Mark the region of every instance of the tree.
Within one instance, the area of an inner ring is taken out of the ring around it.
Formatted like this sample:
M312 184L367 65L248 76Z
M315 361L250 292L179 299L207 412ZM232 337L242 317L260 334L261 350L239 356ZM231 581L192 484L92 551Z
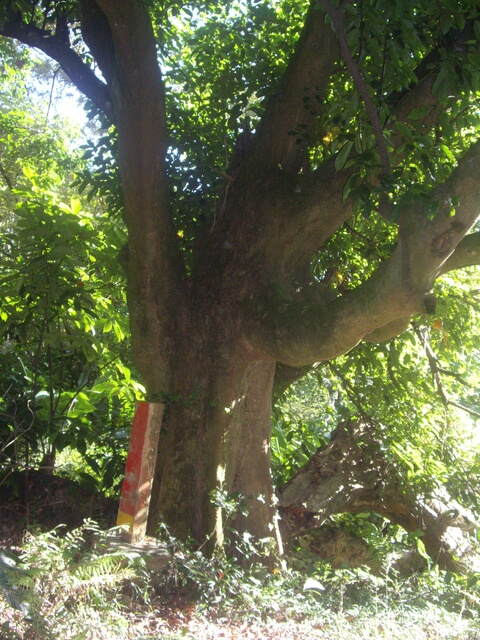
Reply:
M287 385L314 363L335 359L364 341L381 342L405 331L413 315L435 313L434 281L451 270L479 263L479 234L471 232L479 216L478 67L478 1L402 4L390 0L332 3L327 0L309 3L197 2L182 7L175 3L99 0L44 3L13 0L2 5L0 34L38 48L56 60L77 86L111 122L118 137L118 157L129 249L124 251L133 357L147 390L147 399L166 405L154 490L151 528L162 518L180 538L191 535L201 542L215 530L218 543L222 541L222 513L209 496L216 488L246 497L249 514L239 513L235 527L262 539L274 535L276 517L270 470L270 414L275 375ZM341 247L347 232L350 248Z

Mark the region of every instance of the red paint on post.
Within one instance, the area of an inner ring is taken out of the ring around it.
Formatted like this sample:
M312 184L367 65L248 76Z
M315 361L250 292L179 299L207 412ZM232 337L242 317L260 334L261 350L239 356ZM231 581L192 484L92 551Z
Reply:
M161 422L163 414L164 405L156 403L138 402L136 407L125 470L125 476L122 486L121 496L117 521L117 525L128 525L128 532L125 536L132 542L138 541L145 536L150 498L155 466Z

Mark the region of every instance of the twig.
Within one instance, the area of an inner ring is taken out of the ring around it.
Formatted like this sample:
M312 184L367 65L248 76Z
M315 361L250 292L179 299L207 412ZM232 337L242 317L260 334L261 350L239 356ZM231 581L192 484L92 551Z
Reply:
M49 97L49 101L47 109L45 121L45 125L48 125L48 122L51 108L53 100L53 96L56 78L58 73L61 71L61 67L59 65L55 71L54 71L52 80L50 93Z
M429 342L426 330L415 327L415 330L424 347L428 362L431 370L437 393L445 406L453 406L466 412L476 418L480 418L480 413L454 401L449 398L443 387L441 375L449 375L454 377L459 380L462 384L466 385L466 383L459 374L444 369L438 366L438 361Z
M329 361L328 365L331 371L341 380L343 387L350 399L352 403L357 409L362 418L366 424L370 424L372 422L372 418L366 413L362 405L361 399L355 389L344 375L336 365Z
M380 260L384 260L386 256L380 254L378 250L378 246L374 240L374 235L371 237L369 237L355 229L347 223L344 223L344 227L352 234L358 237L364 241L368 246L368 247L372 249L375 254Z
M480 418L480 413L475 411L474 410L467 407L456 402L450 400L449 399L448 404L458 408L466 412L474 417L478 419Z
M414 330L423 345L430 369L437 393L445 406L449 405L449 400L443 386L438 364L436 356L431 347L426 329L420 329L416 326Z

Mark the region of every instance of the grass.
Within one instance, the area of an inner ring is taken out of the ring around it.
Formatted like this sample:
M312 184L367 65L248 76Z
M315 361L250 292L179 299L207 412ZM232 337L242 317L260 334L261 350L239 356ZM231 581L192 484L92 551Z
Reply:
M20 562L0 563L0 639L5 640L124 640L148 638L206 640L217 638L291 640L315 639L336 640L412 640L480 640L480 575L474 574L460 576L441 571L434 567L425 573L404 578L396 574L374 575L363 569L333 569L329 565L298 554L291 558L290 568L271 572L257 564L245 572L236 561L224 557L206 558L189 546L179 544L164 532L160 549L164 556L163 570L152 572L145 552L111 545L111 533L102 531L91 521L80 528L62 536L59 530L27 536Z

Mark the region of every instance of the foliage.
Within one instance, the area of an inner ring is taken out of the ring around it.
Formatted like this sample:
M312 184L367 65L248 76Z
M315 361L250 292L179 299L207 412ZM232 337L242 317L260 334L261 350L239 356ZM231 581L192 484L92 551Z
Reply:
M185 282L178 266L142 278L137 300L131 286L130 309L143 308L144 300L155 300L157 319L169 308L168 325L194 327L184 320L198 304L208 305L196 318L201 340L175 333L155 337L143 370L167 371L165 380L179 380L183 398L183 377L176 350L171 362L154 363L161 346L187 341L189 346L204 344L200 315L211 328L219 318L232 320L231 309L260 308L267 293L282 281L282 302L269 322L250 317L263 326L252 342L255 352L288 361L307 356L288 357L268 338L282 334L283 307L296 319L307 317L304 332L320 317L324 342L331 340L330 326L370 277L388 264L398 242L404 249L392 286L402 280L397 298L408 297L411 308L428 310L420 301L443 266L439 263L426 280L411 278L410 253L421 253L408 238L410 225L432 229L439 209L447 206L454 233L464 224L453 220L463 203L439 190L479 135L478 1L423 2L421 6L390 0L341 3L347 51L359 68L368 96L363 98L345 59L317 81L328 83L315 108L303 85L283 112L300 114L313 125L296 120L285 135L292 147L306 151L302 167L290 172L269 151L255 167L270 166L259 178L244 173L237 193L230 197L253 137L269 124L275 91L293 80L285 77L308 2L196 2L187 5L173 2L148 2L164 77L169 133L141 121L142 111L125 128L131 142L141 131L158 132L152 148L167 148L168 206L144 213L142 189L156 195L166 187L148 172L157 155L141 165L127 153L122 175L125 194L130 196L130 241L138 242L147 221L155 232L172 212L176 234L154 234L147 267L176 254L191 276L198 252L199 276ZM83 158L66 155L57 135L27 136L33 121L13 111L7 111L2 125L5 162L2 176L8 192L3 237L9 253L3 273L5 356L11 359L12 379L6 376L4 422L10 459L25 458L72 446L84 453L93 475L112 486L118 414L126 421L123 399L133 400L139 387L132 383L128 358L122 353L127 330L118 312L125 312L120 272L111 267L124 240L120 219L124 202L119 186L117 151L125 131L113 127L83 144ZM465 276L446 275L435 287L439 304L430 321L416 316L406 334L377 346L368 342L378 309L351 343L343 340L352 326L360 326L367 301L361 300L359 317L344 323L335 361L329 356L276 407L272 442L273 468L277 483L285 483L322 443L340 419L361 416L381 435L388 455L410 486L425 493L444 483L454 495L478 508L474 480L478 475L478 453L465 445L478 419L478 342L476 336L478 270ZM0 21L18 27L19 20L68 46L83 70L78 78L98 81L92 55L104 73L105 119L111 115L112 103L142 90L134 72L124 88L116 75L122 65L99 37L96 50L82 42L77 3L22 1L3 6ZM295 227L299 255L315 234L323 238L323 221L331 236L315 244L299 270L300 255L289 264L275 251L291 246L284 219L298 215L290 203L298 195L297 209L319 209L316 179L331 166L344 177L337 199L343 225L314 213ZM23 98L15 69L29 65L6 49L7 105ZM66 184L54 176L75 169L76 185L94 207L64 194ZM337 296L335 306L319 308L303 289L304 270L312 291ZM402 99L431 79L428 99L419 98L413 108L401 114ZM206 389L199 421L214 414L218 387ZM154 74L147 104L163 101L163 88ZM251 275L238 283L251 266L263 268L257 292ZM105 7L107 36L114 36L118 22ZM151 397L178 397L178 389L154 389ZM314 393L317 397L314 415L299 406ZM110 219L94 208L99 195L110 210ZM201 265L201 231L211 265ZM214 428L204 423L187 427L203 435ZM178 420L181 436L169 435L169 444L188 441ZM383 198L393 206L387 222L381 214ZM258 203L252 195L255 179L262 183ZM84 42L96 43L86 20ZM204 369L191 374L195 385L206 376ZM315 58L298 47L306 67ZM211 465L220 467L227 455L223 451ZM226 433L211 436L211 441L227 442ZM269 233L280 242L267 251ZM100 427L106 418L112 429L107 435ZM238 395L231 407L243 411ZM140 256L142 245L136 245L130 254ZM281 174L287 186L276 191ZM225 290L226 308L218 313ZM156 284L145 294L144 282ZM322 24L335 18L329 10ZM218 506L228 514L228 500ZM231 202L226 218L217 224ZM196 448L188 442L187 454Z
M142 388L132 379L126 335L128 331L122 273L116 257L126 238L122 226L103 213L98 200L88 204L70 189L73 173L84 166L79 148L67 149L66 130L36 126L38 119L27 101L28 93L23 85L26 71L22 66L20 81L12 70L4 80L7 91L16 91L17 104L5 103L0 111L0 130L2 134L1 164L4 180L0 231L3 257L0 271L2 356L0 426L2 475L15 467L42 463L47 467L55 462L55 452L70 448L83 454L83 463L73 476L98 489L109 490L121 480L126 446L119 448L119 440L126 443L132 418L133 405Z
M324 443L339 421L353 417L366 420L381 436L386 453L409 485L415 487L417 491L429 493L434 488L446 485L452 495L478 512L480 505L475 487L479 469L476 430L480 416L478 412L478 339L476 327L479 321L476 292L480 283L478 269L447 276L438 283L437 292L439 302L436 315L427 322L419 318L412 321L411 328L401 336L380 345L363 343L347 355L315 369L286 392L279 402L274 414L272 445L272 463L277 483L282 484Z
M58 530L29 536L20 559L16 559L16 567L10 571L8 588L4 591L8 601L11 605L12 586L18 590L21 585L22 602L28 605L27 625L36 632L36 636L43 639L63 637L68 638L105 638L107 631L121 634L126 627L126 622L120 613L117 596L125 583L143 575L144 562L137 552L120 550L110 544L105 532L100 531L94 522L86 521L82 527L60 536ZM2 637L13 638L11 625L7 621L2 628ZM24 610L25 606L18 607L14 602L14 607Z
M162 529L160 546L154 552L164 554L167 562L164 571L153 576L148 568L148 554L139 550L132 551L116 545L114 532L103 533L91 522L86 522L84 526L62 537L58 531L30 536L21 557L15 559L16 574L10 576L14 584L24 584L24 599L31 598L30 621L20 614L13 616L0 596L0 610L3 614L2 637L13 639L23 632L25 637L41 638L116 639L135 637L152 637L155 628L161 637L203 637L202 633L236 633L241 628L244 632L276 638L335 638L347 640L357 637L373 638L383 628L384 636L404 640L412 636L473 639L477 633L480 596L478 574L458 576L432 569L425 574L404 578L394 572L376 576L363 568L333 570L329 564L315 561L301 552L289 557L289 567L270 571L258 564L245 571L235 560L217 556L208 560L189 545L175 540L166 529Z
M275 482L278 486L285 484L296 471L308 461L316 450L328 441L330 432L336 428L338 417L334 407L329 401L329 389L327 385L319 386L317 378L313 375L305 377L278 400L274 407L272 425L271 451L272 461L272 471Z
M393 137L400 134L404 142L395 150L401 163L393 169L389 182L383 185L397 200L407 191L410 197L421 197L422 187L442 180L449 168L454 157L472 141L466 132L473 133L478 127L478 115L475 96L479 89L478 54L474 36L467 41L468 55L460 61L458 57L459 49L453 53L449 46L468 21L478 16L478 7L476 1L465 3L462 12L456 12L455 1L432 22L430 18L438 7L433 3L425 3L420 10L407 3L401 4L387 0L379 3L362 3L360 8L349 5L345 28L349 36L348 45L353 57L358 61L370 88L382 125L392 118L396 121L394 130L385 128L385 135ZM367 216L373 209L372 204L375 199L375 187L363 179L378 162L378 149L372 135L372 125L365 110L359 109L361 100L348 71L346 76L338 76L332 90L332 108L326 120L323 153L328 156L340 150L336 160L337 167L343 167L350 155L348 151L354 149L356 156L348 161L357 168L347 182L345 196L354 194L360 207ZM431 61L429 68L438 72L431 92L444 104L448 102L449 110L442 113L437 126L426 132L424 117L432 112L432 106L422 104L411 111L406 122L394 118L393 99L403 88L416 82L426 71L420 63L433 43L442 43L441 54ZM360 29L352 28L360 17L361 23Z
M152 3L152 11L158 32L162 65L165 69L165 78L170 125L171 145L169 156L169 172L172 183L174 214L185 247L192 251L196 232L211 215L227 174L234 172L239 152L248 145L273 87L277 86L298 32L298 20L305 8L304 0L292 2L267 3L249 2L171 4L160 9L156 3Z
M345 184L344 198L353 197L360 221L358 231L369 237L367 253L361 254L367 266L366 277L375 265L369 262L375 246L379 254L386 254L393 230L371 216L377 206L380 191L387 191L395 204L394 216L398 217L406 202L417 201L429 207L427 188L439 183L449 174L455 161L476 138L478 127L479 58L474 35L465 43L469 53L463 57L463 49L452 52L450 45L468 21L478 17L477 2L471 0L458 11L455 2L441 12L441 19L435 18L438 5L432 1L419 7L386 0L379 2L349 3L345 20L350 52L357 61L371 90L387 139L400 135L402 140L396 151L399 161L384 184L376 185L373 177L379 162L377 145L370 121L349 72L336 74L325 105L327 109L308 138L311 170L334 156L336 168L355 167ZM207 3L151 5L164 70L171 137L169 161L174 194L174 211L185 245L191 249L196 231L215 208L226 174L234 179L238 153L245 150L286 67L308 5L305 1L264 3L250 2ZM405 123L394 116L392 96L396 96L427 70L417 68L433 43L442 43L441 55L430 64L429 71L437 73L432 92L449 108L442 111L437 125L426 134L425 117L432 114L433 107L425 105L413 109ZM289 133L301 142L305 125ZM328 244L335 250L344 229ZM393 129L386 126L391 119L396 120Z

